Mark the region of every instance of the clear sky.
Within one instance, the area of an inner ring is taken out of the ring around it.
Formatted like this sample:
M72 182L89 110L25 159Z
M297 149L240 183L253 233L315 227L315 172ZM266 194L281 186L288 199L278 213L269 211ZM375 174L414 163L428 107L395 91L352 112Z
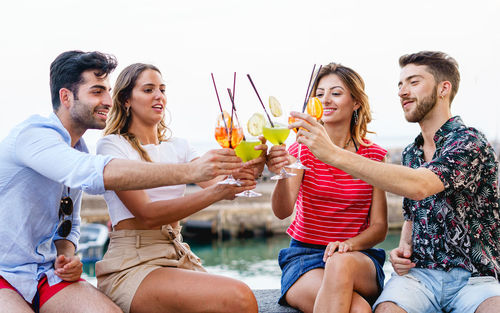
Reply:
M374 119L369 128L378 134L371 138L386 146L408 144L418 132L418 125L408 124L404 119L397 95L397 84L399 76L398 57L403 54L425 50L440 50L448 53L459 62L462 78L460 89L452 105L452 113L461 115L466 123L485 132L490 141L500 136L498 125L500 78L500 0L477 1L436 0L404 1L398 0L318 1L268 0L236 1L203 0L183 1L124 0L106 1L88 0L84 1L64 0L37 1L17 0L1 2L0 9L0 107L0 139L6 136L10 128L32 114L48 115L51 110L49 87L49 65L58 54L67 50L95 50L115 54L120 65L111 78L112 84L121 69L133 62L145 62L157 65L163 73L167 86L168 108L172 117L170 125L175 136L187 138L202 150L210 144L215 148L213 129L218 107L210 76L213 71L225 106L230 108L225 88L232 86L232 72L237 71L236 105L243 123L251 114L262 110L245 75L250 73L263 98L274 95L287 110L298 110L304 97L310 72L314 63L325 64L334 61L352 67L364 77ZM99 131L90 131L84 136L91 148L100 135Z

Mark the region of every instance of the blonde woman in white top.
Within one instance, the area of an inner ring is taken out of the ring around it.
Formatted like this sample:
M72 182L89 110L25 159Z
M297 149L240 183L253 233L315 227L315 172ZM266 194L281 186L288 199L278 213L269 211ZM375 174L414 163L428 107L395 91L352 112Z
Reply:
M184 196L185 185L171 186L146 190L106 192L105 196L113 226L109 248L103 260L96 264L96 275L98 279L98 287L126 312L257 312L257 305L254 295L247 285L234 279L206 273L199 260L182 240L178 221L222 199L234 199L236 193L254 188L255 184L254 178L262 172L265 161L265 156L248 163L247 170L239 173L239 178L245 180L242 187L215 184L217 180L199 183L203 190ZM152 65L137 63L129 66L122 71L117 79L113 95L113 104L105 131L105 137L98 142L97 152L122 158L142 160L151 162L182 163L190 162L198 157L192 147L183 139L166 137L168 129L164 122L166 100L165 87L160 71ZM268 147L264 144L257 148L266 151Z

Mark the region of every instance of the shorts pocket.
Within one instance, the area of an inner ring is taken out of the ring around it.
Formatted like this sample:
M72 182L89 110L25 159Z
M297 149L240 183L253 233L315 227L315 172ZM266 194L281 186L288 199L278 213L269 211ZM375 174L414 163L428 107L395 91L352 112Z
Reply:
M470 277L467 284L469 285L473 285L489 283L498 283L498 281L495 277L489 276L481 276L477 277Z

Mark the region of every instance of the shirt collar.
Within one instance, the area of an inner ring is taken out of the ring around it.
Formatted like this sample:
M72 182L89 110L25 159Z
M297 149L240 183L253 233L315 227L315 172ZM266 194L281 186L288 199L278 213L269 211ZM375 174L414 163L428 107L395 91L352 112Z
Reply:
M433 139L437 147L441 143L448 134L456 130L465 126L460 116L454 116L445 122L435 133ZM415 147L419 147L423 145L424 140L421 132L415 139L414 142Z
M53 112L51 112L48 118L54 123L58 126L63 133L64 140L71 146L71 137L68 131L64 126L57 115ZM80 138L77 143L76 143L74 148L79 151L88 152L88 149L83 139L84 138Z

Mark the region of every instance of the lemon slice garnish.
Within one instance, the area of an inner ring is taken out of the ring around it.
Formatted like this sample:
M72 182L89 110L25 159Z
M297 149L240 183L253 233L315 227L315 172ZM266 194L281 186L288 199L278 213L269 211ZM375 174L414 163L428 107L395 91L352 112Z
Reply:
M252 136L257 136L262 135L263 130L263 126L264 128L266 122L264 117L262 114L258 113L254 113L250 118L248 121L247 125L248 131Z
M282 111L281 105L277 99L275 97L271 96L269 98L269 105L271 112L274 117L279 117L281 116L283 112Z

